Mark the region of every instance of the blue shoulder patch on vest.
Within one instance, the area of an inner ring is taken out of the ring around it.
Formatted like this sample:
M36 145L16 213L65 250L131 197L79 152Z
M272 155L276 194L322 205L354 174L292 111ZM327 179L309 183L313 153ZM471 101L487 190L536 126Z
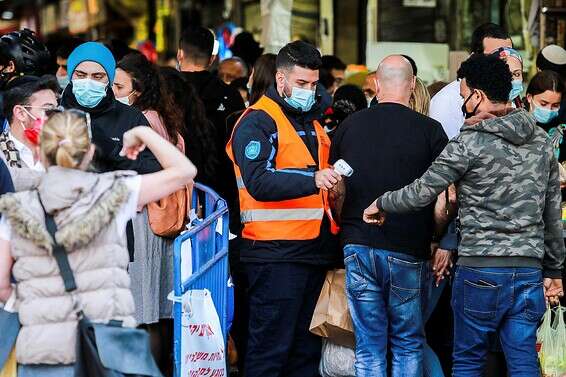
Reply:
M248 159L252 160L256 159L259 155L260 154L261 146L260 142L256 141L250 141L246 147L245 150L245 155Z

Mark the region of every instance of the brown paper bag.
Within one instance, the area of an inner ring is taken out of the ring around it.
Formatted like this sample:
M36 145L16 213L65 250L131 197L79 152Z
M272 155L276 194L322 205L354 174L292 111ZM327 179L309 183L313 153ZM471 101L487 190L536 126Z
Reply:
M355 346L354 332L349 310L345 288L345 269L339 269L328 272L317 303L310 326L310 331L314 334L330 339L333 343L352 348Z

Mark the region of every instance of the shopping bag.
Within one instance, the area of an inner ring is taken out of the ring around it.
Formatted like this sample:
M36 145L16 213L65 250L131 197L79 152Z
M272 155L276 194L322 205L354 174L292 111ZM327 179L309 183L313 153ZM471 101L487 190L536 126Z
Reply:
M543 321L537 332L537 346L542 373L544 377L563 377L566 373L566 325L564 320L564 316L566 312L561 305L553 309L548 308L543 318Z
M219 318L209 291L205 290L191 290L183 295L183 301L181 337L181 376L191 377L196 376L227 377L226 359L224 337L221 330Z
M355 343L353 327L348 307L348 303L345 288L345 269L337 269L327 273L313 316L311 323L309 328L311 332L322 337L330 339L333 343L344 346L353 348Z
M4 364L2 368L0 368L0 377L17 377L17 364L15 352L15 348L13 348Z
M319 369L320 377L355 377L355 353L354 349L334 344L330 339L323 339L323 342L321 358Z
M0 307L0 371L9 360L11 354L15 346L16 341L20 328L19 318L15 308L15 304L16 298L15 289L13 289L12 294L2 309Z

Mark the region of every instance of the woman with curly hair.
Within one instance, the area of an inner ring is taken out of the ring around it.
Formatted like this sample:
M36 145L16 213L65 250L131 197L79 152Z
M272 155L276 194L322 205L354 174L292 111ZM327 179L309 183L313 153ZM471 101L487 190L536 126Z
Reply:
M213 182L218 179L217 175L218 167L217 150L214 138L214 127L212 123L206 116L204 104L198 96L195 88L187 82L182 74L178 71L172 68L166 67L162 67L159 72L162 75L167 92L171 94L175 107L182 114L184 121L184 127L182 133L185 140L185 153L189 158L193 158L199 171L197 181L214 188Z
M170 374L172 363L170 346L172 342L172 303L167 299L167 295L173 288L173 240L156 235L150 227L147 207L133 220L134 240L134 259L129 268L132 281L132 290L136 307L135 317L138 323L146 324L151 336L154 355L164 374ZM154 131L176 146L179 151L185 152L183 113L173 100L158 67L150 62L140 53L130 53L118 62L113 90L118 101L135 107L142 111Z
M113 86L114 94L117 100L125 104L133 106L141 110L150 123L151 127L163 137L177 146L180 150L184 152L184 141L182 135L184 127L183 114L176 105L168 91L164 79L160 74L159 67L148 61L141 53L130 53L117 63L116 76Z

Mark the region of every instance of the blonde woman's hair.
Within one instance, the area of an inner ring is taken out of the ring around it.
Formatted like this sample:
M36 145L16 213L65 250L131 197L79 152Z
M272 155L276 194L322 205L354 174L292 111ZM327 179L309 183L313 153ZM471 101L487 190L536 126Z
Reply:
M417 77L416 79L415 88L410 98L409 107L414 110L420 113L429 116L429 110L431 97L424 83L421 79Z
M86 116L76 111L71 110L53 114L44 125L41 132L40 152L49 165L56 165L61 167L74 169L78 168L83 161L91 145Z

